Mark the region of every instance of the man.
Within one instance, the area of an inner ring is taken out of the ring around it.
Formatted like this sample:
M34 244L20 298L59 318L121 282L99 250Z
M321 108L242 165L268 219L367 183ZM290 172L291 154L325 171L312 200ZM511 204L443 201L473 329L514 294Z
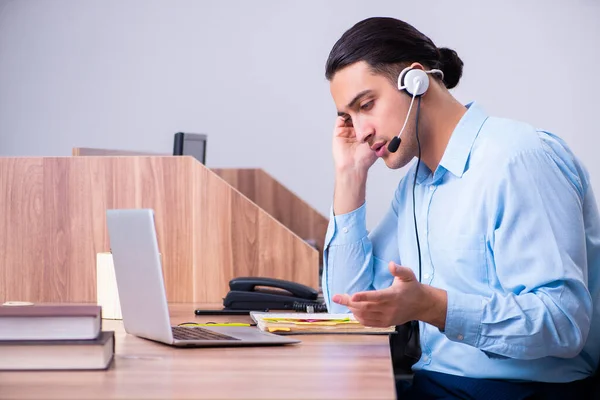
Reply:
M488 116L478 104L461 105L447 90L459 84L463 64L455 51L436 47L431 40L406 22L388 18L371 18L354 25L336 42L327 60L326 75L338 113L333 134L333 154L335 165L335 193L324 253L323 291L330 312L351 312L366 326L391 326L419 320L421 357L413 366L415 373L411 390L417 398L444 397L521 399L535 395L547 398L577 397L598 366L600 351L600 219L587 172L561 139L524 123ZM400 181L386 216L370 234L366 229L365 189L369 167L380 157L390 169L401 168L417 156L417 161ZM421 77L423 95L403 89L413 84L407 71ZM402 130L400 145L394 139Z

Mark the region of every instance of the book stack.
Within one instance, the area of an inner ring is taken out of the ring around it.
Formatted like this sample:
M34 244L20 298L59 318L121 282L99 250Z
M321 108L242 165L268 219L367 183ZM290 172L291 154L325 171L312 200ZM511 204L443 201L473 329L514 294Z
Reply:
M60 304L39 304L41 305L0 306L0 370L88 370L107 369L111 364L114 357L114 331L102 331L101 307L94 305Z

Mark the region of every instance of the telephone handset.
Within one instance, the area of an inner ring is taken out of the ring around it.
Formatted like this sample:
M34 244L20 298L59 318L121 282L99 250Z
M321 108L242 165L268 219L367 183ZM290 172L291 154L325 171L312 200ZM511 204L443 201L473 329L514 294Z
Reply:
M318 292L314 289L305 285L298 283L279 279L259 277L239 277L231 280L229 283L230 290L237 291L244 291L248 292L257 291L261 291L260 287L264 287L278 289L287 291L293 296L307 300L316 300L318 296ZM268 290L263 290L263 292L268 292Z
M317 312L327 312L326 306L321 302L317 301L318 292L313 288L297 283L279 279L260 277L240 277L232 279L229 283L230 290L224 299L223 304L226 309L236 310L255 310L259 311L272 310L287 310Z

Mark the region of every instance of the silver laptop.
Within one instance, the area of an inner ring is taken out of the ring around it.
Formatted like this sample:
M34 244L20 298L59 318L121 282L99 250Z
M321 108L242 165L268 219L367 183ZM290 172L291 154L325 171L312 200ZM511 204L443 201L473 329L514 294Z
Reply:
M221 346L277 345L296 343L301 341L261 331L255 327L179 327L171 326L155 227L153 209L124 209L122 210L107 210L107 224L124 327L127 333L144 338L176 346L210 347ZM189 315L193 315L192 309Z

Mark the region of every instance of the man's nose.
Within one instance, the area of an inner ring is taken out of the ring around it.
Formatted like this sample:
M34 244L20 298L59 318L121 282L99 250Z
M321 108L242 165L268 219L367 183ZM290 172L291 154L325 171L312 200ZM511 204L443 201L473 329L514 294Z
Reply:
M358 126L355 125L355 130L357 139L360 143L364 143L368 142L370 138L374 135L374 130L372 126L365 124L358 124Z

